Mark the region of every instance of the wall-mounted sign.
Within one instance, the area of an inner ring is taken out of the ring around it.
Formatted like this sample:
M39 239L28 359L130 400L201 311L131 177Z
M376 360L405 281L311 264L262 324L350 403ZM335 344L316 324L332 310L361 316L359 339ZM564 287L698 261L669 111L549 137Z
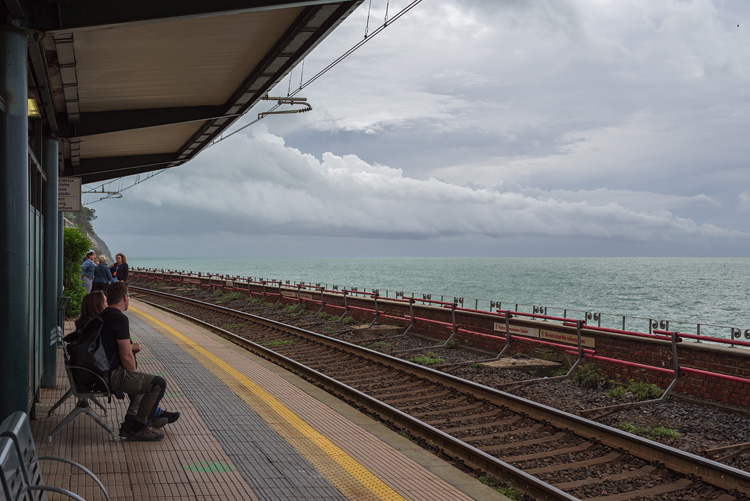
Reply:
M554 342L577 345L577 335L573 333L569 333L553 331L542 329L540 332L540 338ZM587 336L581 336L581 346L588 348L595 349L595 339Z
M539 331L537 328L522 326L514 325L510 325L510 333L516 335L522 335L532 337L539 337ZM494 331L498 331L506 334L506 327L504 322L495 322L494 325Z
M81 211L81 177L60 177L58 181L58 211L76 212Z

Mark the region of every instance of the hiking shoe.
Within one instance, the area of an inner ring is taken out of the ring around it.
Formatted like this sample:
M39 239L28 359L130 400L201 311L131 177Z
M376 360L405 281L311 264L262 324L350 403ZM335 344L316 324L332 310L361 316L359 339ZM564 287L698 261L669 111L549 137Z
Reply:
M131 441L159 441L163 439L164 435L156 431L152 427L148 426L142 430L137 432L130 430L126 438Z
M122 438L127 438L130 431L130 427L129 423L123 422L119 430L119 436Z
M127 438L128 434L131 430L132 427L135 422L131 417L130 420L128 415L120 426L119 433L120 438Z
M178 412L169 412L162 410L162 411L159 417L161 418L165 418L167 419L167 423L173 423L177 421L180 417L180 413Z
M154 419L147 424L154 429L158 429L164 427L169 422L167 417L161 416L163 417L158 417Z

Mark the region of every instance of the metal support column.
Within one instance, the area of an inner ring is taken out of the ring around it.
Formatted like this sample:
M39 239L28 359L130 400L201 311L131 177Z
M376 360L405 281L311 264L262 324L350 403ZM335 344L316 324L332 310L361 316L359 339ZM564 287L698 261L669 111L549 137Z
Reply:
M29 324L29 183L28 160L27 73L27 38L25 33L9 25L0 25L0 96L3 100L5 110L0 112L0 202L0 284L0 382L0 420L15 411L29 412L31 402L30 395L33 391L30 375Z
M41 346L43 358L43 363L41 383L43 387L56 387L57 357L57 341L60 336L61 328L57 323L58 241L58 174L59 170L58 161L58 140L53 138L45 138L43 142L42 165L47 178L42 190L43 202L44 232L43 237L43 252L44 268L42 290L43 297L42 320L42 333Z

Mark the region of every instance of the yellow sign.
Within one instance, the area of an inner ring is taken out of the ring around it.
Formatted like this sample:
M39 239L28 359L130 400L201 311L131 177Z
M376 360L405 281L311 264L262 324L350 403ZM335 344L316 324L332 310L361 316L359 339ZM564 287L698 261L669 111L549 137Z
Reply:
M60 177L58 181L58 212L66 211L71 212L77 212L81 211L81 177Z
M576 334L545 330L544 329L540 331L540 338L543 339L554 342L570 344L577 346L578 343ZM581 339L582 346L588 348L595 348L595 341L593 338L582 336Z

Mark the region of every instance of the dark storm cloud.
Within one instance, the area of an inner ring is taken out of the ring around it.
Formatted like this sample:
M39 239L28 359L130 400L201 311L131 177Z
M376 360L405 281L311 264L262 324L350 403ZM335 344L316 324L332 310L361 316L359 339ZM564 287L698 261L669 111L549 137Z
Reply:
M744 252L750 230L750 145L745 136L750 122L750 20L745 2L677 1L598 2L579 0L529 2L433 1L419 6L301 93L314 105L311 114L274 116L207 150L188 166L177 168L127 192L126 199L98 204L100 223L121 219L131 238L183 252L187 235L202 235L190 252L206 252L219 240L261 251L255 244L303 237L317 250L328 242L347 242L352 252L391 248L396 241L403 255L446 252L527 253L603 254L679 255L686 249L701 255ZM362 38L368 9L359 9L321 45L291 75L292 89ZM386 2L372 1L371 27L383 19ZM272 94L285 94L290 83L285 80ZM389 2L391 15L408 2ZM258 108L239 123L248 123Z

